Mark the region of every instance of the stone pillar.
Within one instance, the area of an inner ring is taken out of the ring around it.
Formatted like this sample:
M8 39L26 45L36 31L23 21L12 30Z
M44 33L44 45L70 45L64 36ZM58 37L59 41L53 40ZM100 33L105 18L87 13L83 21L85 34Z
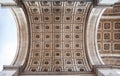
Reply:
M97 65L95 66L94 67L94 71L95 71L97 76L120 76L120 67L119 66L105 65Z
M10 2L8 2L0 1L0 7L16 7L17 5L14 1Z
M110 68L98 68L97 71L97 76L120 76L120 69Z
M3 71L0 72L0 76L18 76L19 74L20 69L19 71L20 67L18 66L4 66Z

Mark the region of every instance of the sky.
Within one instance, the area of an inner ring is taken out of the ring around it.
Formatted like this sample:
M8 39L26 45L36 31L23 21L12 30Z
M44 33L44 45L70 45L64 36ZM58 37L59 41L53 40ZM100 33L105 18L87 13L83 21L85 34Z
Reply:
M4 9L0 8L0 70L2 70L2 65L7 65L11 64L12 61L14 57L16 52L17 42L17 30L14 18L12 14L9 12L11 12L10 9Z
M4 7L4 9L0 7L0 70L1 72L2 68L3 65L7 65L11 64L12 61L15 56L17 45L17 30L14 18L10 11L10 9L5 9ZM119 0L102 0L99 2L104 4L106 3L109 4L107 3L112 4L115 2ZM0 0L1 1L13 1L11 0Z
M113 4L119 0L99 0L100 2L100 4Z
M14 1L12 0L0 0L0 1L9 2Z

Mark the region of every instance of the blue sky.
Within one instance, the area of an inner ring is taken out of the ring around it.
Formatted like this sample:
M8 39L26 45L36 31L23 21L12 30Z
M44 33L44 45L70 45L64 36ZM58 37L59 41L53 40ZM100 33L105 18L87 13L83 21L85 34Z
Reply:
M113 4L119 0L99 0L100 2L100 4Z
M17 40L17 30L13 15L9 12L11 12L10 9L4 9L0 8L0 71L2 68L3 63L5 65L9 65L12 61L16 52Z
M1 1L7 2L12 1L14 0L0 0Z

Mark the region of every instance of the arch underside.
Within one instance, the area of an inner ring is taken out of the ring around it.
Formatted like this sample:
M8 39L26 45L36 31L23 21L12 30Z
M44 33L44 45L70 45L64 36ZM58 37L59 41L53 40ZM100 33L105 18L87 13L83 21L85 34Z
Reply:
M90 72L91 70L88 62L87 55L85 48L85 37L84 39L85 30L87 19L87 15L91 7L91 2L67 2L68 1L64 2L55 1L51 2L43 1L24 1L25 8L27 9L27 13L29 17L30 27L31 40L30 41L30 49L28 61L26 66L24 72Z
M11 6L14 13L16 17L18 24L18 33L19 38L18 53L16 56L14 63L10 66L4 66L4 71L8 71L8 69L16 70L16 75L17 71L21 76L36 75L47 75L52 74L63 75L74 74L87 76L90 75L92 76L95 75L95 70L100 68L110 67L105 64L109 64L109 62L113 61L113 66L109 66L111 67L120 65L119 62L120 54L119 56L120 50L120 35L119 31L120 26L119 7L119 3L114 4L113 8L108 9L107 7L100 7L102 6L93 7L94 2L74 1L62 1L35 1L26 0L22 1L18 1L18 5L22 7L17 7L17 5L9 3L10 4L0 4L3 6ZM26 14L26 19L25 17Z
M120 9L115 7L116 6L118 7L118 5L113 5L115 6L112 8L107 8L104 12L100 20L97 33L97 40L98 50L101 57L105 64L113 65L115 66L119 66L120 64L120 15L119 17L120 12L117 11Z

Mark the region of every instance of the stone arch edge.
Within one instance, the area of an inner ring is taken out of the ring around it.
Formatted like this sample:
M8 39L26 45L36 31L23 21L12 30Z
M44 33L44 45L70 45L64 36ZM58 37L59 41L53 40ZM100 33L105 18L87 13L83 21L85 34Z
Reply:
M14 7L7 7L10 8L11 11L13 15L16 22L17 30L17 45L16 54L13 61L11 65L5 65L4 64L3 69L0 73L0 76L8 75L10 76L14 76L12 75L18 76L22 71L24 67L28 56L29 48L29 29L27 19L25 15L25 13L23 9L24 8L21 8L16 6Z

